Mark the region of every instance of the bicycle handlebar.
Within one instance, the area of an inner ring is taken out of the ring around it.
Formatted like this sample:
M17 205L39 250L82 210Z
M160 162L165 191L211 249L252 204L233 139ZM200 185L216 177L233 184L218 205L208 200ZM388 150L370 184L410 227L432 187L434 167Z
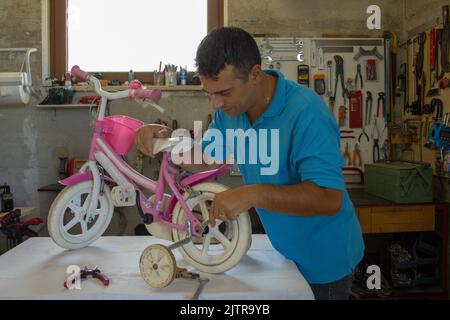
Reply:
M155 89L156 90L145 89L139 81L135 80L130 83L128 90L112 93L106 92L101 89L101 85L99 80L87 72L81 70L79 66L76 65L71 68L71 75L79 78L84 81L88 82L94 87L96 92L101 96L111 99L115 99L122 98L128 96L138 99L143 100L148 99L150 100L149 104L156 108L161 112L165 110L153 102L158 102L161 98L162 95L161 90Z
M84 81L88 81L88 79L90 75L89 73L82 70L80 68L78 65L76 65L72 67L71 71L71 75L74 76L75 76L83 80Z

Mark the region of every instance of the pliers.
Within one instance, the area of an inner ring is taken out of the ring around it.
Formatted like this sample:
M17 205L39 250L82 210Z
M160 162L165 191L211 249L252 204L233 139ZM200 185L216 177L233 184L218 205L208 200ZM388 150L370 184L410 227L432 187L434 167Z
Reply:
M335 87L333 98L334 98L333 101L335 101L337 89L337 86L339 77L341 78L342 96L344 100L344 105L346 102L347 90L344 83L344 61L342 57L338 55L335 55L334 58L336 64L336 68Z
M380 132L377 125L377 121L375 117L374 121L374 125L372 133L373 145L373 163L377 162L380 158L380 153L379 142L380 136L381 138ZM375 133L376 131L376 135L375 137Z
M362 128L362 133L360 134L358 138L358 142L361 143L361 139L364 135L366 138L368 143L370 141L369 137L365 131L365 127Z
M87 267L84 268L84 269L80 271L80 277L81 279L85 279L89 276L91 276L94 278L98 279L102 282L104 286L108 286L110 282L108 278L103 274L102 274L100 270L96 267L93 269L87 269ZM68 281L64 282L64 287L67 288L68 288L68 286L67 282ZM72 284L76 283L75 282L75 279L73 279Z
M377 117L384 117L385 111L385 96L384 92L380 92L378 93L377 108ZM382 107L381 114L380 116L380 106Z
M363 87L363 80L361 70L361 64L357 64L357 72L355 76L355 88L357 88L358 77L360 79L361 85L361 90Z

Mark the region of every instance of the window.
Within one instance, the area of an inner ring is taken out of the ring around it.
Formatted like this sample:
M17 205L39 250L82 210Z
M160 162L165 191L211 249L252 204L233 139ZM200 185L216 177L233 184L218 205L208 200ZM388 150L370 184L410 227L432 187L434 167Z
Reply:
M187 66L190 71L194 70L195 51L202 38L215 27L223 25L223 0L154 0L150 1L134 0L51 0L51 74L59 78L76 63L89 72L101 72L106 79L126 80L128 71L132 69L139 80L152 83L152 71L157 70L162 60L162 70L165 64Z

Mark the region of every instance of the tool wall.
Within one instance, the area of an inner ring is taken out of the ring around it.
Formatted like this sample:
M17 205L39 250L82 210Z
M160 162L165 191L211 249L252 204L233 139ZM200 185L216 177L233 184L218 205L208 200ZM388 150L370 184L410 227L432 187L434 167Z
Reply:
M346 159L346 165L345 170L362 173L366 164L389 158L386 141L388 133L386 127L388 116L387 100L385 94L385 73L384 44L383 39L325 38L255 38L261 51L263 69L278 69L289 79L315 90L323 99L338 122L341 132L341 149Z
M405 96L403 110L404 126L396 133L402 143L402 158L427 162L431 164L436 175L450 177L450 85L449 81L450 75L450 35L449 6L443 6L442 11L442 17L439 24L413 35L400 47L407 58L401 66L406 78Z

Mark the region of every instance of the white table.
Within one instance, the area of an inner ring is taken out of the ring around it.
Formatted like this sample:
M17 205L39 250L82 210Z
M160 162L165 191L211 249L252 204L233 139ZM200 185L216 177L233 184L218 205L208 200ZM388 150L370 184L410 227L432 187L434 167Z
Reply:
M133 237L102 237L89 247L69 252L59 247L49 238L31 238L0 257L0 299L106 299L135 300L150 299L177 300L190 299L197 287L197 281L176 278L167 288L155 289L147 285L140 275L139 268L140 253L150 244L159 243L167 245L171 242L148 236L135 236ZM286 259L273 249L266 235L253 235L252 246L239 265L224 274L217 275L205 274L200 275L211 279L204 288L199 298L201 300L239 300L260 299L264 300L287 299L313 299L313 294L309 286L292 261ZM69 265L92 268L96 266L110 279L110 285L106 287L97 279L82 280L80 290L69 290L62 287L67 277L66 270ZM176 249L174 253L178 265L190 268Z

